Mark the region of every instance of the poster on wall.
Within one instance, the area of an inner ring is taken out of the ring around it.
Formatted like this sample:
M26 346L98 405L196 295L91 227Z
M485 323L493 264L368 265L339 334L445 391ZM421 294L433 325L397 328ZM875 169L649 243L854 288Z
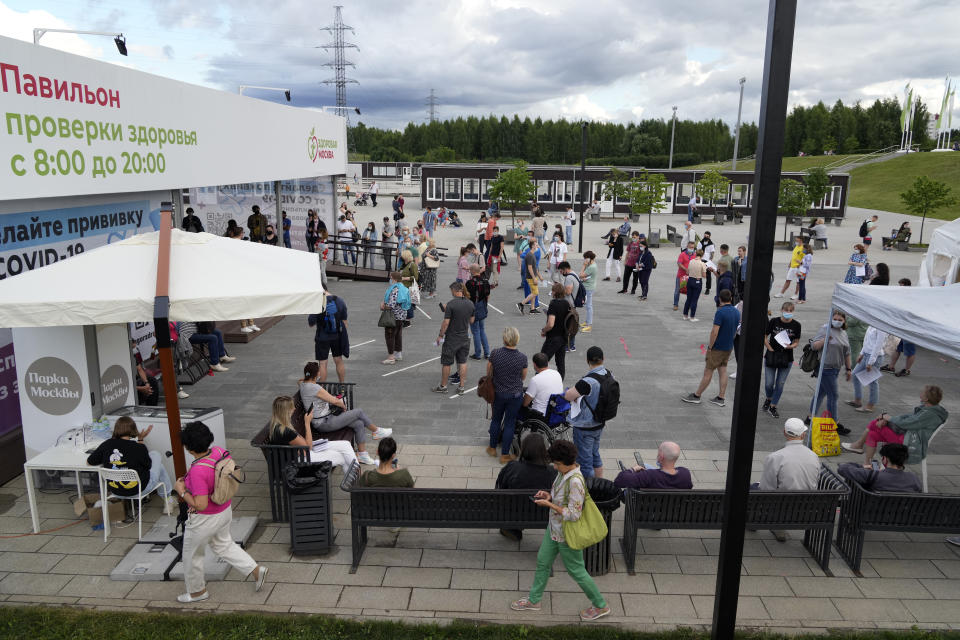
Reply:
M0 130L0 199L14 199L144 191L179 188L192 184L217 185L343 174L346 166L346 119L316 110L292 107L190 84L0 36L0 112L5 114Z
M139 354L143 362L145 362L158 356L154 326L153 322L133 322L129 324L130 337L133 343L133 347Z
M246 231L246 222L254 205L258 205L271 224L275 223L275 197L273 182L252 183L194 188L189 189L189 204L203 223L205 231L219 235L225 234L228 220L233 220ZM309 179L287 180L281 182L281 209L291 221L291 248L306 250L305 232L308 209L316 211L329 230L334 229L336 201L333 192L333 181L330 176Z
M0 328L0 436L20 427L22 423L19 402L18 388L12 334L11 329Z

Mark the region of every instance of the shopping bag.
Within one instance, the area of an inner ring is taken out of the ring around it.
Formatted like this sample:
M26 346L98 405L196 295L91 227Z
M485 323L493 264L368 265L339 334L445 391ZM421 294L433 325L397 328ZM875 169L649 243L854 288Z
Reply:
M378 321L378 327L387 328L395 328L397 323L393 310L388 308L381 311L381 315Z
M687 276L683 276L680 282L679 293L683 295L687 295L687 283L688 279Z
M822 417L813 417L811 423L811 448L819 457L827 457L841 455L841 450L839 436L837 432L837 425L834 419L831 417L829 412L825 411Z

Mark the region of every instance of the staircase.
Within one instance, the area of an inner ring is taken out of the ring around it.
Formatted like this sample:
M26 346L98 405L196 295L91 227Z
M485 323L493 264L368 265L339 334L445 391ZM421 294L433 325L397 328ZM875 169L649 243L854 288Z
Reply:
M899 146L891 146L886 148L877 150L852 157L847 157L835 161L822 167L829 173L847 173L856 168L870 164L885 161L899 156Z

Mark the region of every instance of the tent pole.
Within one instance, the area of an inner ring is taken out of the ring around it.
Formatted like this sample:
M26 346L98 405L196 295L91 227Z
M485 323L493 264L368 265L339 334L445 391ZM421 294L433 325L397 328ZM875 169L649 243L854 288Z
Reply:
M154 325L162 376L162 380L173 461L176 478L185 477L186 471L183 449L180 439L181 430L178 391L173 359L171 338L169 328L169 279L171 244L172 202L162 202L161 207L161 219L159 231L158 258L156 293L154 308Z
M276 220L275 229L275 235L278 239L277 247L284 248L283 238L282 219L281 186L281 181L274 181L275 209Z
M777 203L781 172L797 4L797 0L769 0L760 109L759 137L754 184L756 195L751 212L747 276L741 327L740 358L735 389L725 489L722 505L723 520L716 582L711 637L715 640L733 638L736 624L745 531L758 408L757 400L762 376L762 343L768 321L769 289L777 222Z

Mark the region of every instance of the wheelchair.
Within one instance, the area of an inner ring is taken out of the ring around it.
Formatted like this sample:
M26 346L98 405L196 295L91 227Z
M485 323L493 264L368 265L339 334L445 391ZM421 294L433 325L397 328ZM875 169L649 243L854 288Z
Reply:
M554 394L548 403L546 416L531 416L518 423L515 429L514 436L510 449L511 455L519 458L522 439L525 435L535 433L543 438L547 447L561 439L569 439L567 435L571 427L568 422L569 408L569 403L562 399L562 395Z

